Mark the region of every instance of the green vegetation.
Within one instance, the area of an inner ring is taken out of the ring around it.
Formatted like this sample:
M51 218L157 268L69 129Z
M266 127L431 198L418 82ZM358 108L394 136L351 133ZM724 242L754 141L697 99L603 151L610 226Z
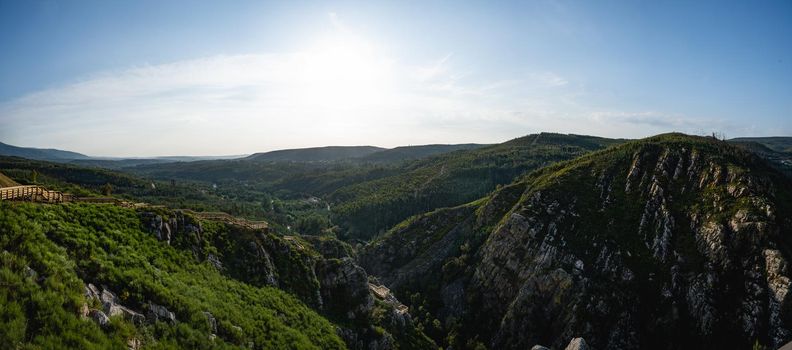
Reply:
M783 152L787 153L792 154L792 137L742 137L740 138L730 139L729 142L755 142L763 145L777 152Z
M744 296L741 291L745 281L740 273L711 267L724 263L700 247L705 224L729 226L734 218L745 217L789 230L792 224L786 219L792 212L792 183L761 157L742 148L716 139L675 134L665 134L597 151L530 172L511 185L502 187L483 199L459 207L437 210L405 220L358 252L363 266L393 289L398 297L409 302L410 310L420 327L439 344L462 349L485 345L497 348L525 347L524 341L550 345L558 330L568 325L595 328L585 340L606 348L607 335L624 315L630 315L637 347L651 347L660 344L737 344L748 347L755 339L740 339L739 325L725 318L703 334L690 325L700 316L668 315L670 301L689 308L683 288L680 295L662 296L660 292L674 280L683 285L703 274L716 272L720 284L713 293L722 301L714 312L731 315ZM762 224L731 235L742 244L729 255L762 259L765 248L779 249L785 257L792 256L792 242L788 237L766 236ZM584 273L585 288L576 285L574 299L553 290L558 268L571 274ZM674 223L666 246L673 248L674 259L662 259L663 250L653 247L653 238L662 227L664 214ZM532 288L543 290L531 303L521 304L514 299L517 291ZM463 306L447 296L448 290L458 290L465 298ZM602 256L619 251L618 262L610 261L603 267ZM631 278L611 275L608 270L629 269ZM517 325L526 324L526 329L509 328L508 317ZM503 275L486 285L487 275L499 273ZM770 344L769 335L762 334L760 344ZM576 258L586 272L576 271ZM638 313L629 306L638 303L642 306ZM652 181L657 181L662 190L655 192ZM657 196L664 196L664 205L654 201ZM599 299L606 312L597 311ZM573 303L582 298L589 306ZM552 329L549 322L564 322ZM768 215L762 208L774 208Z
M683 259L675 263L685 277L705 273L710 258L698 250L694 227L701 218L726 225L735 215L763 216L757 205L771 200L780 218L792 212L792 190L766 156L780 154L756 143L738 144L672 133L632 142L583 136L542 133L491 146L467 145L406 147L338 160L272 160L212 160L127 168L125 172L0 156L0 169L9 177L3 183L37 184L82 196L109 196L201 211L219 211L273 223L269 233L218 222L199 220L172 209L149 207L140 212L111 206L80 204L52 205L0 203L0 320L0 343L23 348L125 348L130 340L141 340L145 348L233 348L253 344L255 348L345 348L336 327L352 333L360 343L389 339L397 349L427 349L435 343L462 349L490 346L505 314L486 307L482 292L470 283L485 260L485 248L500 230L510 230L512 213L530 217L535 227L552 227L563 236L563 246L586 266L597 264L601 246L632 253L620 260L642 283L624 283L602 274L588 275L587 297L607 299L614 287L620 291L619 304L629 305L638 300L649 310L668 309L656 292L671 281L668 263L659 262L643 236L636 233L652 194L645 192L650 175L628 180L636 158L643 172L675 173L675 163L654 169L668 154L694 160L704 170L694 176L731 175L692 192L684 177L659 182L674 198L665 205L677 228L670 243ZM83 295L87 282L115 291L123 305L144 314L149 304L161 305L176 314L177 322L134 322L115 316L105 328L79 316L84 306L101 307ZM348 265L353 257L408 304L413 323L405 326L388 303L377 299L368 314L351 318L348 313L366 303L366 274L334 286L335 281L352 276L360 268ZM653 329L656 313L635 317L644 342L660 341L671 330L694 340L696 335L677 327ZM759 200L731 196L747 182L773 188ZM159 241L149 227L157 215L164 222L175 219L180 228ZM576 311L575 320L598 325L616 321L586 309ZM549 233L542 231L522 245L508 245L522 255ZM212 341L205 311L217 318L217 338ZM335 237L351 241L375 239L360 251ZM787 256L792 255L790 240L780 240L774 246ZM575 213L568 217L548 209L552 206ZM516 271L503 278L511 283L521 278ZM449 293L464 295L464 299L449 302ZM729 294L722 299L737 306L736 296ZM627 181L632 181L644 191L630 191ZM572 271L567 260L554 267ZM549 326L539 325L533 332L550 332ZM323 292L337 297L322 299ZM185 226L202 227L194 232ZM768 344L766 337L755 344ZM504 309L512 300L502 300Z
M256 153L246 158L246 160L254 161L273 162L329 162L361 157L366 156L384 149L378 147L366 146L330 146L324 147L297 149L278 150L264 153Z
M331 226L339 226L338 234L340 238L368 240L409 216L442 207L458 205L479 198L499 185L512 182L514 178L528 171L562 160L567 160L623 141L586 136L543 133L512 140L502 144L480 147L470 145L408 147L374 153L357 161L321 162L268 162L241 160L178 163L137 167L129 170L138 174L164 180L175 179L217 184L226 196L252 203L264 193L285 201L321 198L329 204L330 211L317 210L299 213L323 215L333 220ZM380 162L376 159L402 159L405 152L409 155L432 154L442 149L450 152L410 161ZM297 223L286 218L280 222ZM454 146L462 149L451 152Z
M380 151L355 159L355 161L363 162L382 163L395 163L425 158L451 152L471 150L487 146L479 144L457 144L445 145L439 144L437 145L403 146Z
M543 133L515 139L505 143L464 152L454 152L409 164L402 173L340 188L327 196L329 201L335 204L333 211L334 221L340 226L343 238L370 239L409 216L439 208L459 205L479 198L500 185L511 183L516 177L527 172L558 161L570 159L621 141L585 136Z
M0 336L3 344L25 347L56 348L125 348L127 341L133 338L141 340L147 348L226 348L252 345L259 349L286 348L320 349L345 348L344 343L337 336L333 325L291 295L271 287L255 287L224 276L207 263L199 263L188 250L180 250L157 240L149 233L141 231L141 222L134 210L102 205L45 205L0 203L0 247L3 263L0 269L0 317L4 321ZM109 327L101 329L91 321L80 319L78 312L86 300L83 294L84 282L106 286L118 295L124 305L134 310L144 310L144 304L153 303L165 306L176 314L177 323L154 322L136 325L121 319L113 319ZM218 339L211 340L204 311L210 312L218 320Z

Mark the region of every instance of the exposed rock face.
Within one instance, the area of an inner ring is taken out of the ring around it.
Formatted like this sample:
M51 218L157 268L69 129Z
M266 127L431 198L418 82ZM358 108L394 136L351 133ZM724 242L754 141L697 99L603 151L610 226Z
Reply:
M374 304L374 300L369 290L367 273L350 258L334 259L321 261L317 269L317 273L320 281L322 298L324 302L324 308L331 312L343 315L350 321L357 321L362 323L368 320Z
M209 312L204 311L203 313L204 315L207 319L207 323L209 327L211 334L216 334L217 332L217 321L213 315Z
M105 327L109 325L110 321L109 317L99 310L91 310L89 314L89 317L101 327Z
M85 295L88 300L95 300L100 303L101 302L103 314L109 317L120 316L127 320L137 324L141 324L145 321L145 317L141 314L121 305L116 295L106 288L104 288L100 291L95 285L88 283L85 288ZM84 305L82 313L86 314L90 312L88 306Z
M169 244L176 234L185 235L195 240L200 239L202 228L198 221L180 211L174 211L169 213L171 215L167 217L163 217L163 215L152 212L144 212L140 213L141 220L144 227L158 239Z
M753 155L715 141L673 135L625 145L577 161L549 168L529 176L521 185L508 186L477 204L439 211L416 219L363 250L359 261L402 297L421 293L431 312L467 339L480 339L492 349L524 349L539 343L563 349L573 337L583 337L594 348L655 348L696 347L746 348L757 341L775 349L792 338L792 301L788 265L792 245L792 183ZM581 339L576 346L587 346Z
M148 318L153 321L164 321L173 323L176 322L175 314L163 306L152 303L150 303L148 309Z
M348 244L325 237L314 237L280 236L272 232L223 222L224 228L220 230L203 230L197 219L178 211L168 212L163 211L158 213L146 212L139 213L143 226L150 229L153 235L175 247L191 251L197 260L207 262L223 274L256 286L270 286L282 289L294 295L321 313L343 322L345 328L338 330L351 349L391 349L396 342L390 332L416 332L405 310L398 311L391 305L379 311L381 316L376 320L371 316L375 311L374 299L369 289L367 273L351 258L353 251ZM175 314L160 306L151 303L147 312L148 319L175 322ZM224 334L228 329L218 329L218 323L211 314L205 312L211 333L234 338L233 334ZM428 339L422 338L418 343L431 344ZM217 249L207 250L206 246L213 246Z
M583 338L575 338L570 341L570 342L565 349L566 350L589 350L588 346Z

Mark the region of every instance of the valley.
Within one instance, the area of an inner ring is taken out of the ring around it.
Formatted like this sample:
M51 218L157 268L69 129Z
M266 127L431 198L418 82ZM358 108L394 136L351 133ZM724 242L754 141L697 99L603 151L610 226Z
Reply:
M520 349L540 345L556 348L583 344L595 349L640 348L758 346L777 347L792 339L789 262L792 252L792 183L777 152L744 143L670 133L636 141L541 133L494 145L395 148L393 157L376 150L305 149L233 160L209 160L102 168L61 161L56 163L12 157L0 157L4 184L31 184L80 195L80 203L44 204L2 201L2 242L7 310L3 317L11 325L3 341L41 346L157 348L207 347L401 349ZM47 303L36 302L43 295L58 295Z

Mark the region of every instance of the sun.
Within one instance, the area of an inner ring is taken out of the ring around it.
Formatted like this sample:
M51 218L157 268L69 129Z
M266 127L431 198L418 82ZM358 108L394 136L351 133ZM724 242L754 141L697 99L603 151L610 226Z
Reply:
M388 59L377 50L376 46L358 37L350 35L336 35L320 39L304 52L300 67L300 77L303 97L310 103L315 103L323 106L350 109L357 107L364 107L381 100L388 89L392 73L392 61Z

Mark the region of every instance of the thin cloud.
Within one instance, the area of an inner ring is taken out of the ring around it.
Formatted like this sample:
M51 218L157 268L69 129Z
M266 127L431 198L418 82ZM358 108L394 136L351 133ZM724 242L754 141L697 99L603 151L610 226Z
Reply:
M100 73L70 84L37 92L0 104L1 138L5 142L31 146L64 148L94 155L135 156L183 154L240 154L274 149L334 144L374 144L382 146L445 142L496 142L538 131L574 132L607 136L644 135L655 131L692 130L698 126L694 119L655 112L592 112L585 102L586 95L561 75L545 71L529 73L506 80L482 81L455 67L452 53L421 65L409 65L381 53L357 38L333 42L300 52L238 55L221 55Z
M448 64L449 55L424 67L401 65L386 57L362 57L364 67L343 62L334 71L335 55L325 58L321 52L297 52L299 53L214 56L159 65L149 65L95 75L71 84L38 92L0 104L0 113L4 125L15 133L2 136L9 142L31 145L47 145L73 149L96 155L127 155L244 153L266 149L336 143L368 143L379 139L387 145L403 144L405 138L417 143L415 125L430 125L432 120L444 120L450 123L477 115L481 123L493 122L486 111L498 109L488 99L488 95L498 95L498 83L462 83L462 73L453 71ZM482 139L474 129L457 137L458 141ZM106 139L108 144L98 145L96 139ZM358 59L341 53L340 59ZM480 96L474 99L463 96L474 93ZM431 142L428 130L423 142ZM497 140L498 136L494 135L486 140Z
M542 72L540 73L535 73L531 75L534 80L547 87L559 87L567 85L569 83L568 80L555 73L551 72Z

